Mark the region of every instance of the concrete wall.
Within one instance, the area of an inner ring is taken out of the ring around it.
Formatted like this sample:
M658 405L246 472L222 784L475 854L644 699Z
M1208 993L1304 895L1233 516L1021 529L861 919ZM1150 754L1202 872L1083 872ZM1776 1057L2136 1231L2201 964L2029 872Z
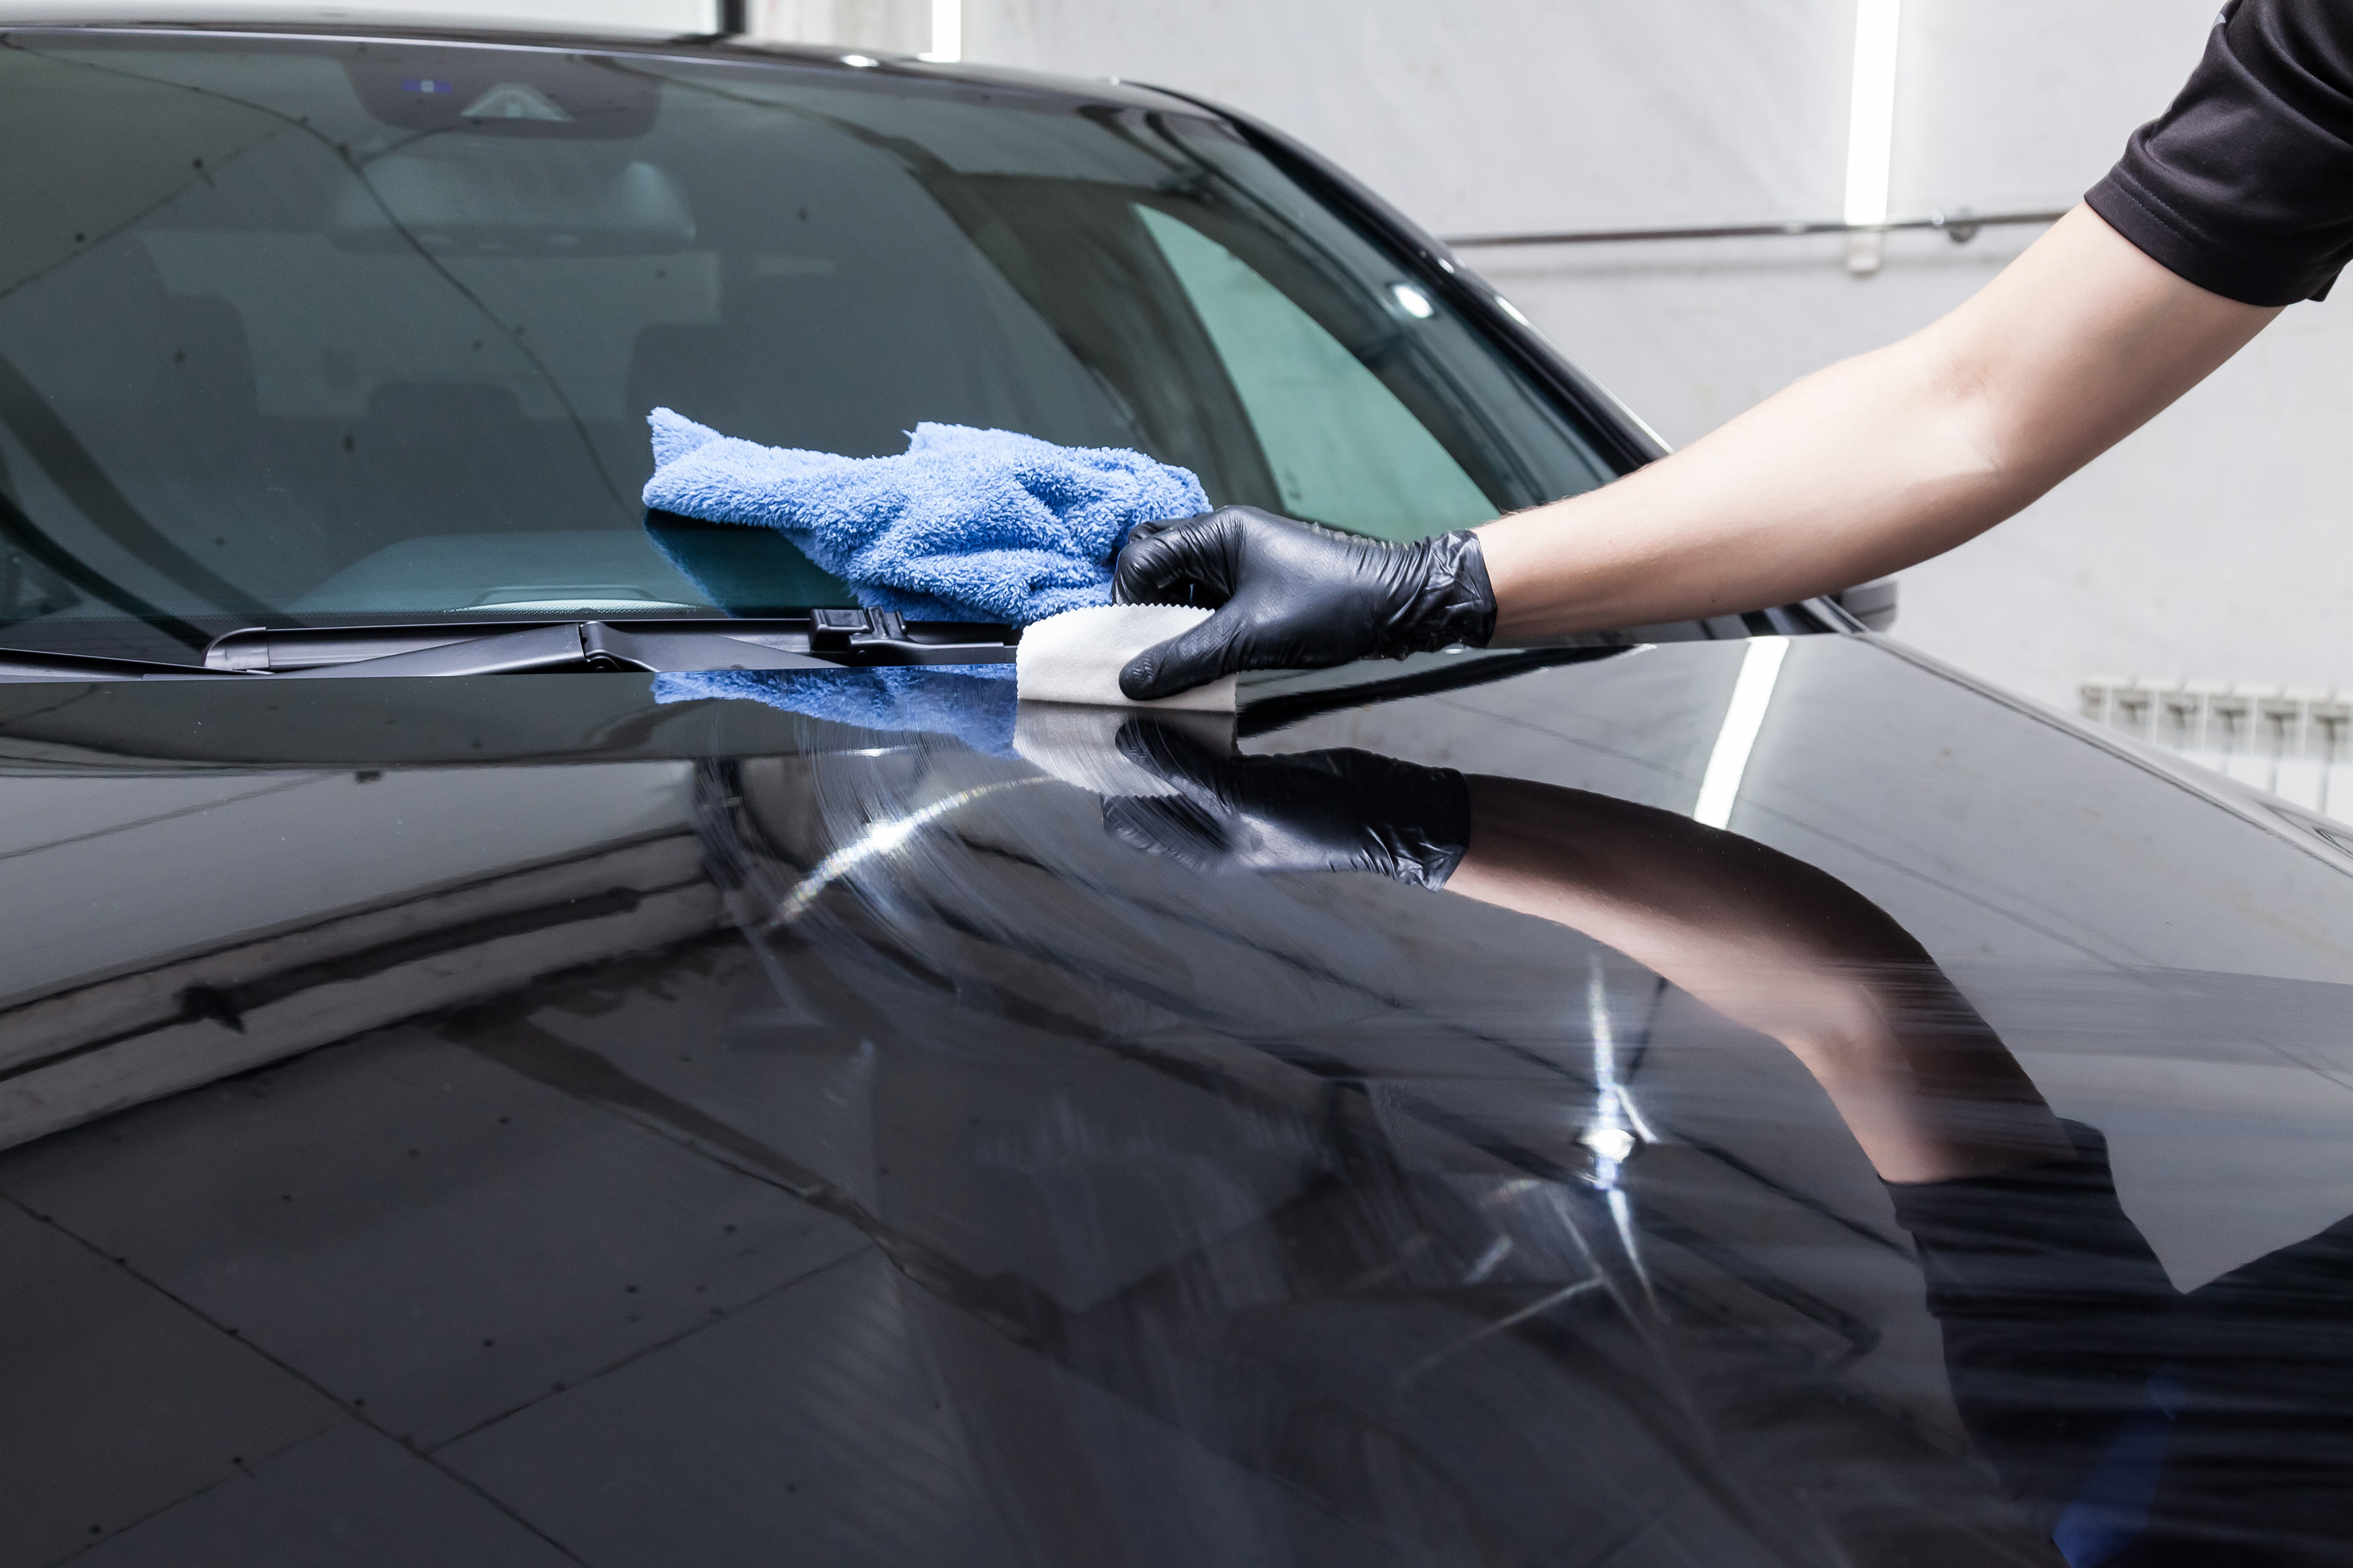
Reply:
M1854 0L1652 0L1642 6L1520 0L1449 6L1412 0L965 0L966 58L1168 85L1222 100L1279 123L1336 158L1441 235L1839 216ZM2353 686L2353 542L2341 480L2353 408L2353 302L2298 306L2209 384L2008 526L1905 577L1901 636L2023 691L2072 708L2076 682L2092 673ZM1688 442L1809 370L1915 330L1966 297L2033 236L2010 229L1958 247L1940 236L1896 237L1877 277L1849 277L1839 241L1770 240L1467 253L1569 353L1675 442ZM2162 109L2199 56L2216 0L1913 0L1906 5L1892 197L1897 216L1966 206L1979 212L2067 205L2106 169L2133 126Z

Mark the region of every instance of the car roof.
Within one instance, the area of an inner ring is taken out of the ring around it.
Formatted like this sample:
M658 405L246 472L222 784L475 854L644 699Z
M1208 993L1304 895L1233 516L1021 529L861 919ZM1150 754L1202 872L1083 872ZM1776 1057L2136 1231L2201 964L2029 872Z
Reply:
M920 55L861 46L786 40L623 22L540 16L526 8L438 9L430 6L320 6L251 0L243 5L183 4L154 0L132 10L116 0L23 0L0 6L0 29L57 28L204 35L252 33L284 37L358 38L391 37L459 47L559 47L691 53L697 57L800 65L954 81L1199 114L1214 112L1198 100L1117 78L1084 78L993 65L929 59Z

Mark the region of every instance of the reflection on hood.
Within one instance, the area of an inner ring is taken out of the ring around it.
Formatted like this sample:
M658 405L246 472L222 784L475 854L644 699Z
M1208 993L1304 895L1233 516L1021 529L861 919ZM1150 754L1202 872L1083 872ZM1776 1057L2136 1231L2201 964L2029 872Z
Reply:
M1017 697L1014 665L891 667L841 670L672 672L657 675L652 689L657 702L669 703L720 698L749 700L811 717L877 731L945 734L985 754L1013 757Z

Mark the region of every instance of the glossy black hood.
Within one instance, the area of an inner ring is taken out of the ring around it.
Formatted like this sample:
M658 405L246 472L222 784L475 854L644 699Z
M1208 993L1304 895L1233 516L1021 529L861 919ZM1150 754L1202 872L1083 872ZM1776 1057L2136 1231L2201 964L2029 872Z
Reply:
M0 688L0 886L13 931L0 971L0 1223L15 1283L11 1422L49 1436L12 1467L23 1562L95 1542L138 1561L307 1561L305 1541L392 1541L414 1561L649 1563L2052 1563L2060 1493L2038 1494L1954 1399L1913 1236L1828 1098L1789 1053L1566 926L1369 875L1206 874L1107 835L1103 800L1025 762L931 735L857 731L746 702L655 703L644 676ZM1875 637L1790 638L1728 826L1847 884L1918 939L2065 1119L2105 1135L2116 1194L2177 1291L2230 1276L2353 1212L2352 860L2323 825L1990 691ZM1690 643L1353 694L1328 677L1246 687L1245 753L1345 748L1689 814L1713 763L1747 643ZM2306 1516L2274 1510L2268 1561L2328 1561Z

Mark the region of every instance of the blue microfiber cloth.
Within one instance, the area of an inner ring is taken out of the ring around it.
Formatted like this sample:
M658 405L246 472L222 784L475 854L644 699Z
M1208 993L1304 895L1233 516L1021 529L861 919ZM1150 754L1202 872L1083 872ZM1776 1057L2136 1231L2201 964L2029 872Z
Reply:
M664 407L649 415L656 467L642 497L648 507L700 520L777 528L820 566L849 584L863 604L920 619L989 621L1022 625L1074 608L1109 604L1112 560L1134 523L1194 516L1210 508L1193 473L1121 448L1068 448L1013 432L919 423L903 456L864 458L769 447L723 437Z
M875 731L950 734L975 752L1012 758L1018 696L1014 664L967 666L902 666L830 670L665 672L656 676L652 690L657 703L670 703L718 697L751 700L812 717Z

